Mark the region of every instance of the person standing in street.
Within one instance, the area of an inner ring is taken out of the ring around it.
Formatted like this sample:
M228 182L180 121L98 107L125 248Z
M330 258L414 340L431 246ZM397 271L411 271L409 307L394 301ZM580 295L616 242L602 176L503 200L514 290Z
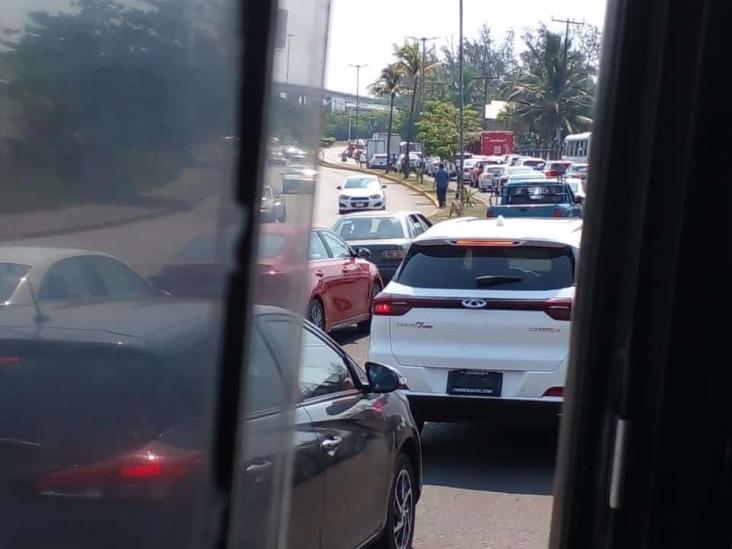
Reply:
M444 208L446 204L446 196L450 178L448 173L445 169L443 163L440 163L439 168L435 175L436 192L440 208Z

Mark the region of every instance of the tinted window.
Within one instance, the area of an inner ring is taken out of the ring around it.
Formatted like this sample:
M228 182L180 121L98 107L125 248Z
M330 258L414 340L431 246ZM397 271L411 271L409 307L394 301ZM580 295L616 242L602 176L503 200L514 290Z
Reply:
M483 247L440 245L426 246L413 246L402 268L397 282L413 287L459 289L526 290L547 290L568 287L573 284L574 260L571 249L567 247L530 246L506 247Z
M104 295L117 298L141 297L154 294L154 292L151 287L143 278L121 262L111 258L100 256L88 256L87 260L98 276L101 283L104 289Z
M401 222L398 218L392 217L361 217L340 219L334 226L334 232L346 241L357 240L372 240L401 238L405 238L403 227Z
M303 336L301 367L299 381L299 386L302 399L306 399L343 391L354 388L354 384L349 372L341 356L322 340L312 332L305 330Z
M24 275L29 271L30 266L26 265L11 263L0 263L0 301L5 301L13 294Z
M249 385L247 389L247 397L245 401L248 415L256 414L268 410L274 410L283 407L288 401L288 396L282 370L277 361L274 348L263 336L258 326L253 331L250 343L251 360L249 367ZM276 345L276 340L272 342Z
M59 261L48 271L38 298L44 300L86 297L100 294L100 288L95 289L88 267L85 263L84 258L78 257Z
M321 233L332 253L333 257L338 258L344 258L350 256L350 250L346 244L341 240L334 235L327 232Z
M316 231L312 231L310 239L310 245L309 260L319 260L328 258L329 256L328 252L321 238Z
M506 204L517 205L544 204L559 204L569 202L569 197L565 187L561 185L539 185L535 186L517 185L504 187L502 194L502 199Z

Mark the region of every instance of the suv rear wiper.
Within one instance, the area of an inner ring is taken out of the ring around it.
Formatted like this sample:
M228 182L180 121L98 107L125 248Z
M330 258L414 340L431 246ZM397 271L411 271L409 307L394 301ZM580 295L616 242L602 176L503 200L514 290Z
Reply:
M506 284L514 282L519 282L525 279L521 277L513 276L487 275L475 277L475 282L478 287L485 287Z

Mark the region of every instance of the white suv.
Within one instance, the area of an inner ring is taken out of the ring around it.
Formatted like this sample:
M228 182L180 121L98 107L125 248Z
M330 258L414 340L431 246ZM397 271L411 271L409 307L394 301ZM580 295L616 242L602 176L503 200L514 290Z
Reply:
M499 218L486 220L467 218L437 224L414 240L396 275L374 302L368 360L396 367L407 378L407 391L416 418L420 424L427 420L455 420L506 413L537 412L545 418L560 410L565 382L575 273L579 255L581 220Z

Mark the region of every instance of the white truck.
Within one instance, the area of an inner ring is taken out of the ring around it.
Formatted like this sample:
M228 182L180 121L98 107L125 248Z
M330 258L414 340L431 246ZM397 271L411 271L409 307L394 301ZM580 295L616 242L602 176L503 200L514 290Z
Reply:
M386 154L386 142L381 140L370 139L366 141L365 156L366 163L368 164L371 160L375 154Z

